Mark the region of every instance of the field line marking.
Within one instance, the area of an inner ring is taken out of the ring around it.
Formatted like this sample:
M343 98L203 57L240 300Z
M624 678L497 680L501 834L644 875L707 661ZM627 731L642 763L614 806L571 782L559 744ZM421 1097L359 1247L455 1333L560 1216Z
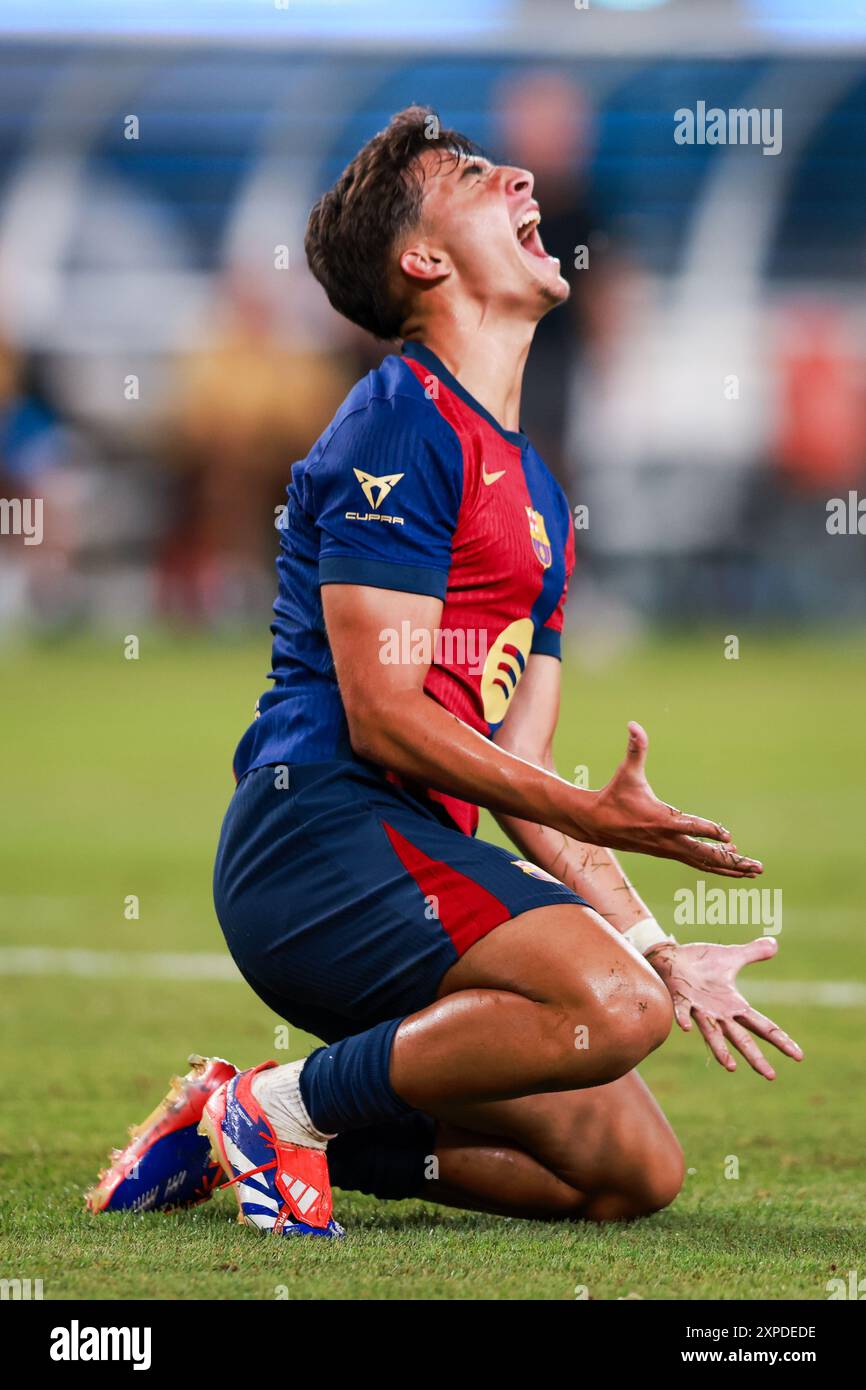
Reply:
M196 980L241 982L242 977L228 953L163 953L129 952L33 947L1 947L0 952L0 975L24 976L70 975L90 979L111 978Z
M866 1007L866 983L854 980L806 982L802 981L770 980L756 981L748 980L743 983L743 990L750 1001L775 1005L814 1005L839 1008L851 1007L858 1008Z
M0 976L74 976L87 979L189 980L203 982L221 981L238 982L242 977L228 953L129 952L14 946L0 948ZM750 1001L769 1004L810 1005L835 1008L866 1007L866 982L853 980L831 981L754 980L746 981L745 990Z

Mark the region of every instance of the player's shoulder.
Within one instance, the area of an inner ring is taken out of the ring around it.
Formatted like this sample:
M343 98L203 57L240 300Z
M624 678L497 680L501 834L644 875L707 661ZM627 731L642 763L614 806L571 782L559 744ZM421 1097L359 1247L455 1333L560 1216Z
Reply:
M459 442L453 430L432 405L421 382L402 357L393 354L385 357L380 365L358 381L350 391L305 461L309 468L316 469L323 460L334 461L351 454L376 450L412 455L427 462L432 458L453 467L461 462Z
M309 516L319 517L330 507L344 508L360 482L401 479L401 497L408 503L411 497L422 511L435 504L451 517L458 513L464 489L464 460L460 442L426 395L423 386L402 358L389 354L378 367L356 383L304 461L293 466L290 492Z

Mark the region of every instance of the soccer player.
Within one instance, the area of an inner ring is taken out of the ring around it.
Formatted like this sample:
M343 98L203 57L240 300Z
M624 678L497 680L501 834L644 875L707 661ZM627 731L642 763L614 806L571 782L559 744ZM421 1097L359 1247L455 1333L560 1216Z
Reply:
M741 946L679 945L660 928L618 864L614 850L640 851L734 878L757 876L762 865L738 853L727 829L658 801L646 781L647 734L632 722L624 761L601 791L582 790L556 775L551 753L560 699L560 633L574 547L569 503L520 428L521 377L537 321L570 293L557 261L544 251L530 172L489 162L464 135L441 129L433 111L410 107L369 142L311 212L306 239L308 262L336 310L399 349L356 386L305 460L294 465L280 536L272 682L235 754L236 787L223 825L214 876L216 910L231 954L250 985L278 1015L326 1042L304 1060L214 1079L200 1123L250 1225L281 1235L337 1235L329 1182L387 1197L411 1196L508 1215L624 1219L660 1210L680 1191L684 1165L676 1136L635 1068L668 1037L673 1015L685 1031L695 1022L721 1066L733 1071L735 1050L764 1078L775 1077L753 1034L798 1060L801 1049L736 990L736 971L776 952L770 937ZM517 850L508 851L475 838L479 805L493 812Z

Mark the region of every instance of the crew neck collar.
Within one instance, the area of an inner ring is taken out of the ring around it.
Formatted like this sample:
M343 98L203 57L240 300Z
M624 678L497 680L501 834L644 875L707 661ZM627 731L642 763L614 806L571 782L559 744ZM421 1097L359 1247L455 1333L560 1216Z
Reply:
M485 407L481 405L447 368L433 351L424 344L410 340L403 343L402 355L419 362L441 380L459 398L496 430L498 434L510 443L521 448L528 442L525 434L521 431L512 431L505 429Z

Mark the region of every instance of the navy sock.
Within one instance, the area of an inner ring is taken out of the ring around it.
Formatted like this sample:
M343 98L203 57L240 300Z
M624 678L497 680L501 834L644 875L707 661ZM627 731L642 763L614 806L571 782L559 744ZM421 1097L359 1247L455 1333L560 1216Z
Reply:
M375 1026L364 1032L318 1049L309 1056L300 1074L299 1082L301 1097L314 1126L324 1134L336 1134L399 1118L413 1109L395 1093L389 1082L389 1062L394 1035L403 1019L395 1019Z
M372 1195L382 1199L400 1200L427 1195L436 1143L436 1125L433 1119L417 1110L398 1119L338 1135L328 1146L327 1156L330 1179L335 1186Z

